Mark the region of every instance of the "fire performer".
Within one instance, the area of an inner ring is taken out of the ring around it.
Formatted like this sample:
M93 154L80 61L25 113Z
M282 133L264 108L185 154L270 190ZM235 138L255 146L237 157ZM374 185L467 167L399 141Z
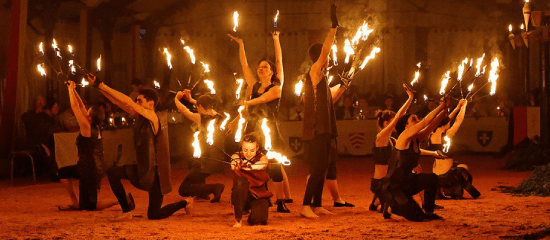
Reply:
M343 79L339 87L329 88L327 77L324 72L328 66L330 60L329 56L338 25L336 13L336 5L331 5L331 17L332 27L328 35L323 44L317 43L312 45L309 50L309 54L310 58L314 64L306 75L304 86L304 102L305 108L304 113L302 138L305 142L306 146L304 154L310 165L310 176L308 180L303 202L303 207L300 214L307 218L316 218L320 214L332 214L322 207L322 195L325 178L329 180L328 185L330 191L333 197L338 195L338 189L336 179L336 163L337 155L336 140L337 134L336 121L333 104L340 98L349 85L351 81ZM338 198L334 200L334 207L347 206L354 206Z
M206 178L212 174L208 169L202 170L208 167L210 162L205 159L200 159L206 161L194 161L187 176L184 179L179 188L179 194L183 197L196 197L206 199L208 199L210 194L214 194L210 202L215 203L219 202L224 189L224 185L219 183L213 184L206 184ZM185 117L197 124L201 130L201 137L204 141L206 134L206 130L209 122L215 119L219 119L221 116L213 109L214 101L209 95L202 95L196 100L191 97L190 90L183 90L185 91L176 93L175 102L178 109ZM191 112L185 105L180 102L183 97L189 102L197 106L198 113ZM214 148L200 147L203 149L210 149L202 154L209 156L209 154Z
M229 35L233 40L239 44L239 54L245 80L248 86L246 90L246 99L251 98L243 102L243 106L248 106L247 126L245 130L245 134L262 131L261 126L261 122L263 118L267 118L269 127L274 134L273 139L273 143L274 149L281 151L285 145L279 130L278 123L278 113L279 101L281 97L281 85L284 81L284 77L281 46L279 39L280 32L276 31L272 33L276 55L276 65L268 59L262 59L259 63L257 73L260 81L257 81L249 67L245 52L243 40L234 36ZM286 202L291 203L292 201L288 179L283 167L279 164L270 164L269 171L274 183L274 188L277 199L277 212L289 213L290 211L286 206ZM230 125L228 131L232 132L238 122L238 117Z
M273 194L267 190L267 183L270 178L267 169L269 162L268 158L264 155L260 149L260 142L256 134L252 133L244 136L242 141L241 151L232 156L231 168L235 174L231 200L234 207L235 218L236 222L233 227L242 227L242 217L244 211L250 211L250 215L247 221L250 225L266 225L268 218L269 199Z
M463 191L466 190L474 199L480 196L479 192L472 184L472 177L468 170L467 166L463 164L459 164L451 158L436 157L433 166L433 172L439 177L440 189L438 192L440 198L463 199ZM462 99L452 113L447 117L443 119L439 125L429 137L429 150L446 152L450 146L450 141L456 133L464 120L467 104L467 100ZM445 139L446 143L442 144Z
M384 218L390 218L388 207L391 207L392 213L402 216L411 221L422 221L426 219L441 219L443 218L434 213L436 193L439 186L437 175L430 173L414 173L413 170L419 165L418 161L422 151L419 147L419 142L427 139L429 135L446 115L445 107L446 103L443 100L438 107L431 112L423 119L419 120L417 116L412 114L406 114L398 120L395 128L399 136L395 144L396 153L394 157L390 162L387 174L383 179L382 198L385 203L384 210ZM414 195L424 190L424 200L423 207L425 211L421 209L413 198Z
M116 200L100 201L97 198L101 180L105 173L106 166L103 155L103 147L101 130L99 126L102 122L105 116L103 110L96 106L86 109L76 90L76 84L72 81L68 81L68 88L71 107L79 125L81 133L77 136L76 141L79 159L75 167L68 167L60 169L60 173L65 172L73 178L79 178L79 197L77 203L75 196L73 200L73 204L65 207L59 207L59 210L89 210L87 211L101 210L116 205ZM71 182L69 191L73 189Z
M373 148L373 156L375 164L374 169L374 175L371 181L370 191L374 194L371 204L369 206L369 210L376 211L379 205L383 205L383 203L380 199L382 188L382 180L386 175L388 168L388 164L394 151L395 140L391 135L396 132L395 127L398 121L406 112L414 99L414 94L404 83L403 86L408 96L407 100L399 110L397 113L390 110L381 111L377 114L378 122L379 132L376 136L375 145Z
M160 142L165 142L162 138L167 132L166 127L162 126L154 108L158 101L158 93L153 89L147 88L140 90L136 102L127 96L109 87L93 75L89 73L88 78L93 86L99 89L104 96L128 113L136 118L134 126L134 143L136 151L137 163L132 165L118 166L113 166L107 170L108 179L112 190L122 208L123 214L119 219L132 218L131 211L135 208L135 204L131 194L127 196L121 180L128 179L137 188L148 192L149 196L149 204L146 216L150 219L163 219L168 217L180 209L185 209L189 215L193 207L194 200L190 198L170 204L162 207L163 196L171 191L169 153L163 152L168 150L166 146L161 146Z

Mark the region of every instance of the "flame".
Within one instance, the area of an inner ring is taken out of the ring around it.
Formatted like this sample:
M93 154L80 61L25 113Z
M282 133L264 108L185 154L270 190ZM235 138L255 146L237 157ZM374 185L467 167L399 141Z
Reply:
M329 76L328 80L328 84L330 84L332 82L333 78L332 74L331 76Z
M491 64L491 68L489 77L488 81L492 83L491 88L490 95L493 96L496 92L497 80L499 76L498 74L499 68L499 61L497 57L495 57L495 58Z
M270 159L274 159L278 162L285 166L289 166L291 163L289 159L285 156L280 153L269 151L268 152L266 155L267 158Z
M199 141L198 136L200 133L200 131L198 131L194 133L194 140L192 144L192 145L194 149L193 157L196 158L200 158L201 156L201 152L200 145Z
M372 49L371 53L367 56L363 62L360 67L360 70L364 69L364 68L371 59L374 59L375 55L381 51L382 50L378 47L376 47Z
M368 27L368 23L364 22L358 29L354 37L351 42L353 45L357 45L359 42L359 40L367 40L369 35L375 30L373 29L369 29Z
M418 69L415 73L415 77L414 78L412 82L411 80L411 86L415 86L413 85L418 82L418 80L420 73Z
M351 55L355 53L351 45L351 43L349 39L346 39L345 42L344 51L346 54L345 63L347 64L349 61Z
M206 143L209 143L207 144L212 145L214 142L213 135L214 137L215 125L216 119L212 119L208 125L207 130L207 138Z
M242 111L244 110L244 106L240 106L238 110L239 114L238 128L235 135L235 142L240 142L242 137L242 133L244 126L245 122L246 122L242 115Z
M222 122L220 126L220 130L224 131L228 121L229 121L230 117L231 116L227 113L223 113L227 116L226 117L223 122Z
M510 33L512 32L513 28L512 29L512 24L510 24L508 28Z
M524 28L524 24L523 23L520 27L521 30L524 30L525 26Z
M40 72L41 76L45 77L46 76L46 72L44 68L43 64L38 64L37 67L38 71Z
M68 48L69 53L71 53L72 55L73 51L72 47L69 43Z
M279 11L278 9L274 19L274 23L276 24L278 20L279 12Z
M465 64L468 64L468 58L464 58L466 59L459 65L458 70L458 76L457 80L460 81L462 80L463 74L464 72Z
M471 68L473 64L473 58L471 58L470 61L469 68Z
M195 58L194 54L194 50L189 47L190 46L185 46L184 49L190 56L192 64L195 64L196 59Z
M331 48L332 49L333 57L333 64L334 66L338 66L337 55L337 48L336 44L333 44Z
M60 59L62 59L62 56L60 54L60 50L55 39L53 39L52 46L55 52L56 52L56 56Z
M443 152L447 153L451 145L451 141L449 137L447 136L444 137L445 143L444 145L443 143L444 150L443 148Z
M97 72L101 71L101 55L100 55L96 62L97 68Z
M159 82L158 83L155 79L154 81L154 88L156 89L160 89L160 85Z
M424 101L427 102L428 102L429 99L428 98L425 94L423 97L424 97Z
M183 44L181 45L185 45L185 41L182 39L180 39L180 42Z
M166 56L167 64L170 69L172 69L172 65L171 60L172 57L167 48L164 48L164 51L163 51Z
M419 68L421 68L421 62L419 62L416 66Z
M242 79L238 79L236 80L238 85L239 85L236 92L236 99L240 99L240 95L243 85L244 80Z
M469 85L468 90L470 92L471 92L474 86L473 82L472 84Z
M121 117L121 121L124 122L127 120L123 117Z
M234 27L233 30L235 32L237 32L238 24L239 15L237 11L236 10L233 14Z
M84 87L85 87L89 85L89 82L86 81L85 78L82 78L81 82L81 86Z
M486 70L487 65L486 64L483 68L483 70L481 74L484 75Z
M43 44L43 42L40 42L39 47L39 52L43 54L41 55L44 55Z
M477 71L475 75L477 77L481 76L482 75L481 72L481 68L480 68L485 56L485 52L480 59L479 57L477 60L477 62L476 67Z
M445 94L445 90L448 83L450 79L450 71L449 71L446 73L445 74L441 84L440 95L444 95Z
M68 64L69 64L71 74L74 75L76 74L76 69L74 65L74 61L73 60L69 60Z
M265 140L264 149L268 151L270 151L272 148L271 142L270 131L269 127L267 125L267 120L265 117L262 121L262 126L261 126L264 136Z
M204 82L210 90L210 94L216 94L216 92L214 88L214 82L209 80L204 80Z
M302 92L303 85L303 81L300 80L299 82L295 84L295 95L297 96L301 96Z
M204 72L206 73L210 72L209 65L210 64L206 64L202 62L200 62L205 69Z

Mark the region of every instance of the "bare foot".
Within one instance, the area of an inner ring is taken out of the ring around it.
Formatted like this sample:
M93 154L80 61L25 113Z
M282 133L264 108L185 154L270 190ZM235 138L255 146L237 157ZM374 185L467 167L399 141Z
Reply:
M123 213L120 215L115 217L114 221L118 221L117 222L121 221L125 221L130 220L134 217L133 216L132 212L125 212L127 213Z
M333 215L333 213L331 213L331 212L327 210L322 207L314 207L313 210L314 213L318 215Z
M304 217L312 219L313 218L318 218L319 216L315 214L312 210L311 206L306 206L308 205L304 206L303 207L303 208L301 212L300 211L300 215L304 216Z
M242 221L237 221L233 226L234 228L238 228L242 227Z
M187 198L184 200L188 203L187 204L185 208L186 214L191 215L193 214L194 200L193 198Z

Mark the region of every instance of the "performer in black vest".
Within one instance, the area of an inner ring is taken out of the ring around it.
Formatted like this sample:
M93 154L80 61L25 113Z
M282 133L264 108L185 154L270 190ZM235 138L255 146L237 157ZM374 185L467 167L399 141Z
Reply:
M479 192L472 184L472 177L468 170L467 166L463 164L459 164L451 158L445 157L436 157L433 166L433 172L439 177L440 187L438 194L440 198L462 199L464 190L466 190L474 199L480 196ZM429 142L428 149L434 151L444 151L444 145L443 145L445 137L448 137L450 141L456 133L463 122L467 105L467 101L463 99L459 103L455 110L450 114L448 118L443 119L439 125L429 137Z
M247 125L244 134L256 132L257 133L262 132L261 126L263 118L267 119L273 141L273 150L277 152L284 152L285 145L279 130L278 121L278 113L279 101L281 97L281 85L284 80L281 45L279 39L279 32L276 31L272 33L274 43L276 62L275 64L266 58L261 60L258 66L257 73L259 81L254 77L253 73L248 64L242 39L228 35L239 44L239 52L240 60L247 86L245 99L251 99L243 101L243 105L248 107L248 112L246 117ZM274 183L273 185L277 199L277 212L290 213L285 203L292 202L288 180L286 173L283 167L275 161L269 167L269 173ZM232 133L238 121L238 117L234 119L229 126L228 131Z
M266 170L270 162L267 158L261 151L258 137L254 134L248 134L243 137L241 151L232 156L231 168L235 174L231 201L234 207L235 218L236 222L233 227L242 227L242 217L244 211L249 211L250 215L247 221L250 225L266 225L268 218L269 199L273 194L267 190L267 183L270 177Z
M178 109L184 116L199 125L201 133L201 142L202 158L192 163L190 171L181 184L179 188L179 194L183 197L195 197L207 199L211 193L213 196L211 203L219 202L224 189L224 185L219 183L213 184L206 184L206 178L212 174L207 168L212 165L216 165L217 162L207 158L215 158L211 153L215 151L219 152L220 151L209 145L205 144L207 127L211 120L216 119L217 127L223 120L219 114L213 109L214 101L212 98L206 95L201 96L196 100L191 98L189 89L182 92L178 92L175 98L175 102ZM198 113L191 112L185 105L180 102L182 98L197 106ZM222 156L218 159L222 160Z
M98 191L100 187L101 180L105 174L106 166L104 159L103 150L102 135L100 129L100 125L104 119L105 115L102 109L96 106L86 110L85 107L76 90L76 84L72 81L68 81L68 86L71 108L79 125L80 133L76 139L77 150L79 159L75 167L71 166L60 169L60 173L66 172L70 172L71 177L79 179L79 194L78 205L73 204L66 207L59 207L60 210L89 210L87 211L101 210L116 205L117 200L98 201Z
M93 75L89 74L88 78L93 86L97 88L112 102L136 118L134 129L134 143L136 151L137 163L133 165L119 166L113 166L107 172L111 188L122 208L123 214L120 218L132 218L131 211L135 208L135 204L131 195L127 196L121 181L123 179L128 179L136 188L149 192L149 204L147 213L148 219L162 219L168 217L177 211L184 208L189 215L192 209L194 200L191 198L173 203L162 207L163 196L171 191L170 164L167 136L167 127L161 125L159 118L155 112L154 108L158 101L158 93L153 89L148 88L140 90L136 103L127 96L109 87L98 79Z
M391 137L392 133L396 132L395 129L397 122L406 112L409 108L415 95L404 85L403 85L408 96L407 100L399 110L397 114L390 110L381 111L377 114L378 120L379 133L376 136L375 145L373 148L373 156L375 164L374 169L374 175L371 181L370 191L374 194L371 204L369 206L369 210L376 211L378 206L382 204L380 196L382 189L382 179L386 176L389 161L393 155L395 143L395 139Z
M430 173L414 173L413 170L419 165L418 162L421 152L419 142L427 139L429 135L446 115L445 106L445 102L442 102L438 107L426 116L423 120L419 120L417 116L412 114L406 114L398 120L395 128L399 136L395 145L396 152L395 157L391 159L387 173L383 180L383 184L381 197L385 203L384 210L384 217L389 218L388 206L391 207L391 212L412 221L422 221L426 219L443 219L434 213L436 192L439 187L437 175ZM424 212L419 206L413 198L414 195L424 190L424 202L423 206Z

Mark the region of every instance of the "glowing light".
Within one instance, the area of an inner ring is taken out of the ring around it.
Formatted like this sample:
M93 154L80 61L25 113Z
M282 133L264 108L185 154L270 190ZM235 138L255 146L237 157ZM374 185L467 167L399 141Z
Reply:
M375 55L381 51L382 50L378 47L374 47L376 48L373 48L371 52L365 59L362 63L360 67L360 70L364 69L364 68L370 60L375 58Z
M525 26L524 28L524 24L523 23L520 27L521 30L524 30Z
M194 55L194 50L189 47L190 46L185 46L184 49L189 55L191 60L192 64L195 64L196 59Z
M338 66L337 55L337 47L334 43L334 45L332 45L331 50L332 48L333 58L333 64L334 66Z
M244 125L246 121L243 117L242 114L243 109L244 111L244 106L240 106L238 110L239 114L238 128L237 129L235 136L235 142L240 142L242 137L242 132L244 128Z
M204 73L206 73L210 72L209 66L210 65L202 62L200 62L204 68L204 70L205 68Z
M444 137L445 143L444 145L443 143L444 150L443 148L443 152L447 153L451 145L451 141L449 137L447 136Z
M181 45L185 45L185 41L182 39L180 39L180 42L183 44Z
M101 55L100 55L96 62L97 68L97 72L100 72L101 70Z
M328 84L330 84L332 82L333 78L332 74L331 76L329 76L328 80Z
M352 47L349 39L346 39L345 42L344 51L346 54L345 63L347 64L349 61L351 55L355 54L355 52Z
M481 57L477 59L476 68L477 70L475 75L476 77L480 77L482 75L481 70L481 65L484 59L485 55L485 52Z
M268 151L270 151L272 148L271 142L270 131L269 127L267 125L267 120L265 117L262 121L262 126L261 126L264 136L265 140L264 149Z
M68 45L68 50L70 54L73 54L73 49L71 45Z
M424 101L427 102L428 102L429 99L428 98L425 94L423 97L424 97Z
M216 119L212 119L208 125L207 130L207 138L206 143L210 145L212 145L214 142L213 135L214 137L215 125Z
M226 117L223 122L222 122L220 126L220 130L224 131L228 121L229 121L230 117L231 116L227 113L223 113L227 116Z
M164 48L164 51L163 51L166 56L167 64L170 69L172 69L172 65L171 60L172 57L167 48Z
M62 56L60 54L60 50L55 39L53 39L52 46L55 52L56 52L56 56L60 59L62 59Z
M74 61L73 60L69 60L68 64L69 64L71 74L74 75L76 74L76 69L74 65Z
M46 72L44 68L43 64L38 64L37 67L38 71L40 72L41 76L45 77L46 76Z
M43 54L41 55L44 55L43 44L43 42L40 42L39 47L39 52Z
M450 71L446 72L448 73L445 73L444 77L441 83L440 94L440 95L444 95L445 94L445 90L448 83L449 83L450 77Z
M215 93L216 95L216 92L214 88L214 82L209 80L204 80L204 82L210 90L210 94L214 95Z
M279 14L279 10L278 9L274 19L274 27L277 28L277 23Z
M510 33L511 33L513 29L512 24L510 24L508 28Z
M234 26L233 31L236 32L237 32L239 17L239 15L237 11L236 10L233 14L233 18Z
M457 80L460 81L462 80L463 74L465 69L465 65L468 64L468 58L464 58L466 59L459 65L458 70L458 76Z
M301 80L299 82L295 84L295 95L297 96L301 96L302 93L303 83Z
M367 40L369 35L375 30L373 29L369 29L368 27L368 23L364 22L358 29L354 37L351 42L353 45L357 45L359 42L359 40L363 40L363 41Z
M468 90L470 92L471 92L474 86L473 82L472 84L469 85Z
M196 158L200 158L201 156L201 152L200 143L198 137L198 136L200 133L200 131L198 131L194 133L194 140L192 144L192 145L194 149L193 157Z
M415 73L415 77L414 78L412 82L411 80L411 86L415 86L413 85L416 84L418 81L420 73L418 69Z
M266 155L267 158L270 159L274 159L281 164L285 166L289 166L291 163L289 159L285 156L280 153L271 151L269 151Z
M497 80L499 77L498 73L499 71L499 61L497 57L495 57L495 58L491 64L491 68L489 77L488 81L491 82L491 88L490 95L493 96L496 92Z
M236 82L237 80L238 87L236 91L236 99L240 99L240 94L243 86L244 80L242 79L237 79Z
M81 82L81 86L84 87L85 87L89 85L89 82L86 81L85 78L82 78Z
M154 80L154 88L156 89L160 89L160 85L158 81Z

